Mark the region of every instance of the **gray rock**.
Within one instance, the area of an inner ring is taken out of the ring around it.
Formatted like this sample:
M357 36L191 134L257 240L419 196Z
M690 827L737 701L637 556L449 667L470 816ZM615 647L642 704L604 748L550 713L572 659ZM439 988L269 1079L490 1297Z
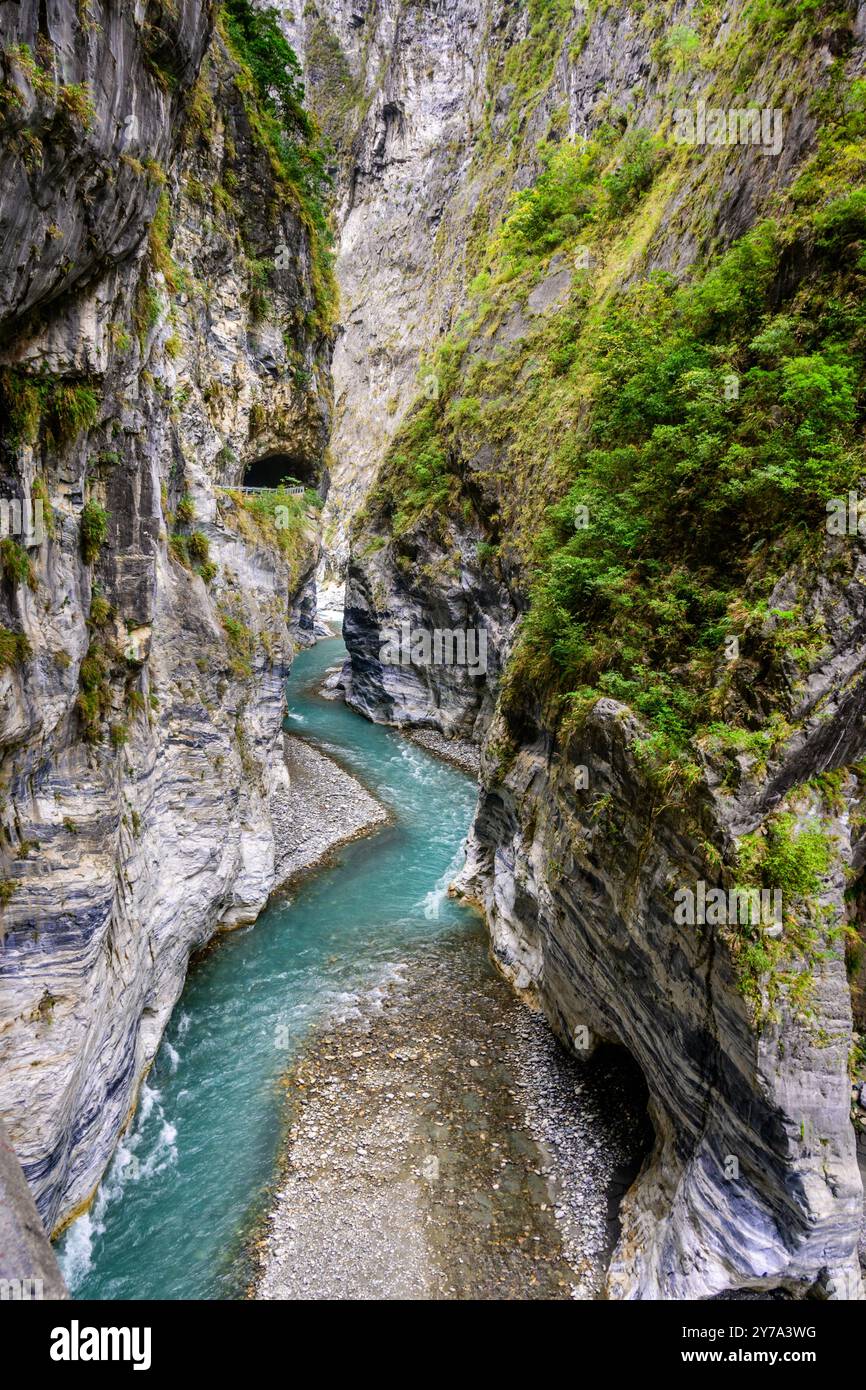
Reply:
M218 931L254 921L277 881L273 806L289 784L281 745L285 680L297 645L313 640L318 531L312 513L289 551L225 490L241 481L245 463L273 451L291 455L312 485L325 478L323 454L330 423L329 344L307 328L282 335L281 326L308 322L314 302L308 234L296 209L278 196L267 152L256 142L222 42L211 40L206 93L216 112L206 138L185 120L185 105L210 35L210 10L193 0L162 11L168 47L152 52L155 34L113 0L83 29L73 3L39 9L29 0L17 6L9 37L36 48L42 24L68 84L90 83L92 120L57 118L52 97L32 92L17 75L21 98L0 156L0 238L3 248L1 364L51 376L66 389L87 382L98 405L92 423L62 439L15 440L4 419L0 474L3 495L27 495L36 475L44 479L53 507L53 532L32 555L38 589L2 587L0 625L27 635L33 658L0 671L0 769L3 785L0 879L15 884L0 926L0 1111L49 1231L88 1201L136 1104L137 1092L183 984L190 953ZM168 539L185 494L218 571L208 584L180 562ZM87 651L103 652L96 742L86 742L79 703ZM270 259L282 239L291 263L272 284L269 320L254 315L254 258ZM108 533L93 566L83 564L79 532L85 495L105 507ZM170 205L165 259L144 272L151 216L163 191ZM24 130L40 131L45 161L35 174L25 168ZM211 195L230 170L237 180L234 199L212 207ZM104 621L88 621L96 589L111 607ZM309 385L297 386L297 364L308 368Z

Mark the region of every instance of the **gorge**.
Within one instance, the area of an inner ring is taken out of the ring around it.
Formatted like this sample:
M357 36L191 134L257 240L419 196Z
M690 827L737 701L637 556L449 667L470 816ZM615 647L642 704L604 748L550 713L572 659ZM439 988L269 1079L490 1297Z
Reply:
M561 1045L557 1087L617 1056L610 1083L635 1121L628 1143L602 1118L596 1197L606 1202L621 1164L629 1187L582 1283L561 1224L533 1185L546 1142L528 1126L526 1172L484 1214L512 1234L480 1297L526 1281L516 1211L547 1253L550 1297L861 1299L866 1111L863 540L860 532L866 212L866 8L833 0L583 4L564 0L310 0L306 5L0 1L0 395L0 481L5 501L41 507L45 536L15 534L7 519L0 547L0 1116L70 1282L100 1297L213 1297L244 1292L244 1247L283 1141L272 1092L283 1067L314 1067L329 988L370 988L369 969L395 951L453 1001L445 962L459 960L508 1032L525 1037L467 942L483 917L497 969ZM345 665L303 708L313 746L344 759L397 818L284 899L280 807L292 785L284 747L284 689L291 670L323 673L330 649L318 610L344 613ZM476 1297L447 1255L366 1295L304 1286L286 1267L305 1258L282 1231L282 1271L257 1296ZM205 1174L217 1161L205 1097L238 1084L249 1132L217 1208ZM733 910L684 922L676 905L702 885L725 899L778 894L780 922ZM400 633L459 634L483 662L403 657ZM200 1095L195 1144L178 1158L186 1026ZM262 966L269 988L243 1029L250 1063L226 1056L250 970ZM290 1057L269 1042L298 951ZM520 1048L507 1047L483 1070L489 1093L517 1085ZM479 789L413 743L480 762ZM189 1264L181 1234L194 1211L202 1249ZM491 1100L491 1132L523 1133ZM180 1005L190 957L228 931L191 973ZM129 1264L130 1232L153 1252ZM577 1135L590 1123L579 1099L570 1120ZM456 1148L472 1168L469 1125ZM826 524L853 506L854 527ZM645 1098L652 1136L637 1138Z

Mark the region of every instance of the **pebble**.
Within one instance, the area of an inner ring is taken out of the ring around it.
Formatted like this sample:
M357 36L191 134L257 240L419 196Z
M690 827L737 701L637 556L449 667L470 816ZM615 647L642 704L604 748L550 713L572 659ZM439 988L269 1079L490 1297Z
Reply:
M529 1011L489 964L486 936L480 927L430 944L409 959L385 996L364 1018L316 1033L286 1079L287 1129L280 1173L258 1251L253 1296L260 1298L563 1299L600 1297L615 1231L608 1210L624 1167L637 1168L646 1140L641 1116L645 1097L615 1059L577 1062L562 1050L542 1017ZM579 1072L583 1095L574 1094Z
M388 812L357 780L342 769L335 760L294 735L284 735L285 760L290 780L289 791L275 794L272 804L278 883L284 885L295 876L322 863L335 848L375 829L389 820Z

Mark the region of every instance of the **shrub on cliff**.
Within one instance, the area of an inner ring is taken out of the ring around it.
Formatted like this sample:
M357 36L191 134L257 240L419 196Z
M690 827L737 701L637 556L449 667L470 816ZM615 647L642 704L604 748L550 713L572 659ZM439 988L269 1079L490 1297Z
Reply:
M330 181L317 125L304 108L299 61L280 30L278 12L271 7L256 8L247 0L226 0L218 21L228 50L240 68L232 80L241 96L252 136L266 153L280 193L289 196L298 209L309 235L311 258L310 271L316 307L309 324L329 333L335 321L337 298L331 249L332 238L325 203ZM263 285L255 288L255 300L261 310L264 302Z
M95 562L107 535L108 515L104 508L91 499L84 506L80 521L80 535L82 555L85 564L89 566Z
M31 657L31 648L27 637L22 633L16 633L0 625L0 669L13 668L22 664Z
M26 551L14 540L10 537L6 537L0 544L0 568L6 580L13 586L25 585L32 590L36 589L37 583L30 559Z

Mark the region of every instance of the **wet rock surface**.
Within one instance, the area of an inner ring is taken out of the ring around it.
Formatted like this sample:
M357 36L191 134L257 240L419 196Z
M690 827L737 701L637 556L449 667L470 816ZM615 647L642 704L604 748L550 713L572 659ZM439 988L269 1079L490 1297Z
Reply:
M481 928L439 941L431 952L404 960L396 980L372 993L357 1017L321 1031L286 1078L287 1126L282 1171L257 1249L256 1298L475 1299L589 1298L598 1296L614 1234L609 1212L621 1189L621 1174L638 1164L645 1144L644 1097L631 1069L614 1055L583 1067L558 1047L543 1019L514 996L490 964Z

